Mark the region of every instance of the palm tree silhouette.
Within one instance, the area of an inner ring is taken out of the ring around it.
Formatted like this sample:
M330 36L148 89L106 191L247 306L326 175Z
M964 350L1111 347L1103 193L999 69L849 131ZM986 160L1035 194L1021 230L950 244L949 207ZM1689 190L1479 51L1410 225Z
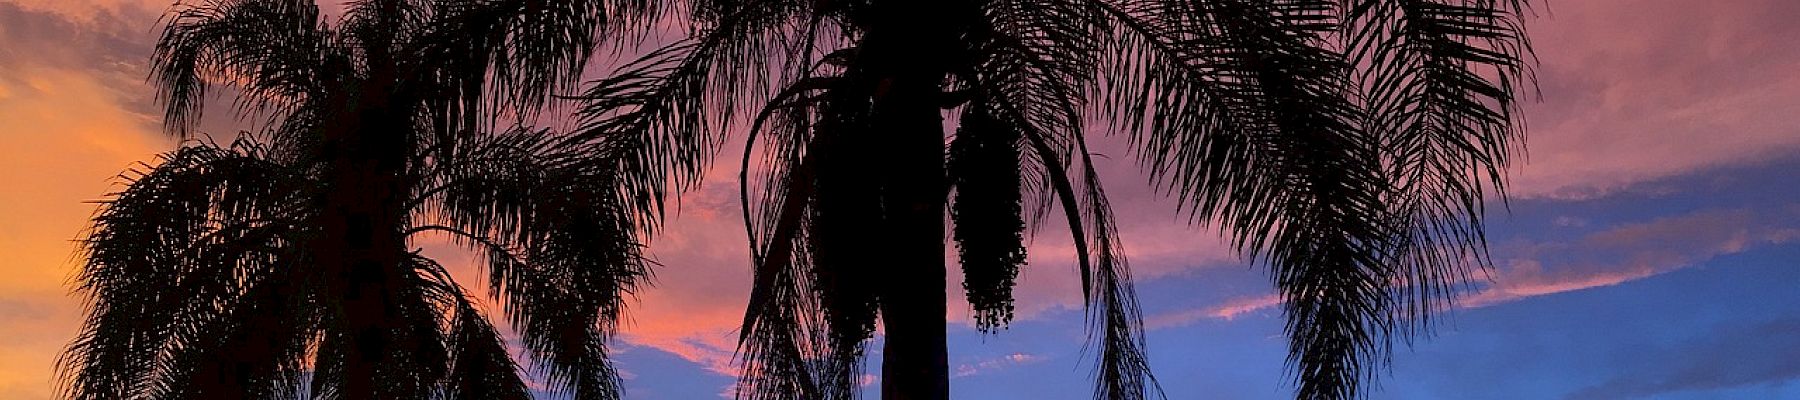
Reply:
M638 241L645 222L621 195L610 171L619 165L600 148L539 130L494 128L503 116L526 118L552 93L573 83L600 39L620 28L651 23L645 2L509 0L357 1L331 23L311 0L213 0L177 6L157 46L152 78L166 105L170 133L186 137L199 119L211 82L237 90L242 115L267 116L268 126L228 144L191 143L127 175L128 186L105 201L85 242L87 262L78 279L91 304L85 327L61 361L67 397L82 399L423 398L520 399L532 396L504 340L466 292L440 265L412 250L408 242L421 233L445 234L488 255L489 294L505 303L504 313L550 390L578 399L617 399L620 379L606 359L606 336L616 323L624 299L648 274Z
M886 399L947 399L945 209L978 328L990 332L1011 319L1013 281L1023 261L1029 222L1060 208L1077 246L1097 376L1096 398L1135 399L1159 394L1145 359L1139 313L1109 207L1085 145L1089 118L1106 120L1131 139L1143 164L1196 220L1220 226L1241 252L1267 266L1284 303L1297 399L1346 399L1360 397L1395 342L1428 327L1431 313L1447 305L1472 270L1488 265L1481 223L1488 192L1503 192L1502 175L1519 142L1515 95L1529 79L1529 51L1520 23L1524 3L1504 0L857 0L839 1L699 0L685 3L696 34L628 64L584 93L580 137L600 140L634 161L621 178L636 197L661 199L659 188L691 188L726 139L710 131L746 105L760 105L745 136L740 182L756 275L740 339L743 368L737 395L750 399L854 398L865 347L881 320L884 343L880 390ZM945 113L955 115L955 133L946 146Z

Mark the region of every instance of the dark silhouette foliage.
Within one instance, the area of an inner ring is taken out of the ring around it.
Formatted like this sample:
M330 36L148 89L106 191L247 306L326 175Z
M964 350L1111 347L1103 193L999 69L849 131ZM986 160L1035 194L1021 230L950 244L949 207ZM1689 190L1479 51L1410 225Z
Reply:
M627 298L650 273L640 245L656 216L636 203L614 171L632 166L603 145L545 131L507 127L499 121L529 118L553 93L571 87L600 41L655 20L654 3L623 1L465 0L373 0L349 2L342 17L328 19L311 0L208 0L181 3L171 12L154 57L152 80L166 105L169 132L189 138L216 85L236 91L238 116L266 123L226 145L197 140L125 174L125 187L105 200L84 243L87 260L78 280L90 303L88 322L61 361L66 397L80 399L274 399L279 398L530 399L527 377L543 378L551 393L578 399L619 399L620 378L607 359L607 336L614 330ZM517 333L527 367L517 366L507 343L468 290L410 244L421 235L448 237L487 256L485 292L504 307L490 317L505 319Z
M1157 395L1144 354L1141 323L1114 223L1085 141L1097 131L1129 136L1143 166L1195 221L1220 227L1243 254L1266 266L1283 299L1298 399L1346 399L1362 397L1395 343L1428 328L1430 315L1454 301L1455 286L1488 264L1481 224L1487 198L1503 192L1503 173L1520 142L1516 94L1529 84L1529 49L1520 24L1527 5L1505 0L1139 0L821 1L700 0L684 3L694 34L623 68L582 95L593 136L650 137L656 144L637 146L648 169L632 181L693 185L725 139L721 122L754 105L739 175L756 277L739 349L745 361L739 396L757 398L854 398L865 346L880 317L889 329L885 367L930 368L932 354L892 351L896 323L888 313L931 302L931 292L900 300L892 297L934 288L907 280L943 268L926 259L895 260L889 255L928 252L908 238L943 236L943 230L904 222L918 206L946 209L976 326L990 332L1010 321L1013 282L1023 265L1025 237L1044 216L1061 215L1075 238L1097 369L1096 398L1129 399ZM943 383L892 385L883 377L885 398L937 398ZM912 197L921 180L943 186L941 200ZM954 135L934 127L946 115L954 116ZM906 144L933 140L936 151ZM942 178L919 178L919 167ZM915 112L922 102L939 112Z

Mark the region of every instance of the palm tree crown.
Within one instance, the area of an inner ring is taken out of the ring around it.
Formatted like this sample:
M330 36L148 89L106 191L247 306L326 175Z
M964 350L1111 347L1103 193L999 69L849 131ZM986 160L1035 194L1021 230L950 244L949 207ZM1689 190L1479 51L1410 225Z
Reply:
M1283 300L1298 399L1347 399L1361 396L1396 340L1423 329L1472 271L1487 265L1482 220L1487 193L1502 191L1502 175L1519 143L1515 94L1528 79L1529 50L1520 25L1523 2L1500 0L826 0L696 0L683 3L696 35L645 55L585 92L581 134L629 151L635 167L620 171L640 194L693 185L725 139L712 133L722 115L759 103L746 134L740 178L755 270L755 286L741 333L744 368L737 394L754 399L854 397L861 356L879 317L887 329L882 388L885 398L943 398L946 380L908 376L914 370L942 369L942 339L942 234L953 237L977 326L990 331L1011 319L1011 287L1024 259L1023 237L1041 215L1063 216L1075 238L1098 369L1096 398L1129 399L1154 395L1126 262L1085 143L1090 119L1105 120L1135 145L1141 163L1197 220L1221 227L1240 251L1266 265ZM952 114L953 136L943 130L943 115Z
M655 13L644 2L543 0L376 0L349 2L344 15L329 22L311 0L207 0L177 6L157 47L152 79L167 105L169 131L185 137L196 125L211 84L235 89L243 115L267 116L268 126L226 145L194 142L128 174L126 187L106 200L85 243L87 262L78 279L92 306L85 327L62 360L67 396L80 399L387 398L531 398L505 341L473 298L436 263L410 247L413 237L431 231L487 254L488 287L549 390L580 399L618 398L619 378L606 359L606 339L628 296L648 272L638 244L653 210L620 205L615 163L603 148L539 130L496 128L502 120L527 118L550 94L574 82L598 42L619 27L647 24Z

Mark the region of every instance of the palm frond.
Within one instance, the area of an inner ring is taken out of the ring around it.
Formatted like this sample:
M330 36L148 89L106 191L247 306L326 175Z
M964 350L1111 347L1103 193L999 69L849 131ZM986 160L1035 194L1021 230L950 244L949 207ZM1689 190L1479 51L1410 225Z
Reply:
M600 149L619 162L616 171L622 191L629 194L634 213L650 221L658 221L662 216L666 187L679 191L697 184L706 167L706 161L723 140L710 133L704 100L708 70L712 55L704 44L685 40L654 51L623 67L609 78L596 82L580 97L579 126L574 133L573 140L599 143Z
M1064 212L1076 246L1090 340L1096 341L1097 355L1095 397L1114 400L1162 397L1162 392L1150 370L1146 356L1141 317L1127 264L1118 239L1110 208L1082 136L1063 134L1070 146L1061 148L1054 147L1048 138L1058 136L1041 130L1031 123L1015 105L1001 101L990 103L983 101L976 104L999 117L1002 124L1021 133L1023 141L1035 158L1031 167L1040 171ZM1072 179L1067 170L1075 157L1080 157L1083 170L1080 180Z
M282 107L310 95L315 95L341 72L325 68L333 35L323 24L317 7L312 0L208 0L181 5L167 24L157 45L152 65L152 78L159 90L158 97L166 104L165 127L169 133L185 136L199 123L210 81L231 82L243 91L240 95L241 106L247 111Z
M521 376L520 371L504 344L502 335L488 322L487 317L475 308L468 299L464 298L456 309L450 335L451 365L446 383L440 395L441 399L486 399L527 400L533 397Z
M1086 134L1083 111L1089 104L1087 99L1100 66L1105 26L1095 7L1083 0L1010 0L990 2L984 9L994 23L990 30L976 30L973 40L978 46L980 55L972 67L974 89L994 103L1009 104L1022 119L1015 123L1028 123L1044 134L1050 148L1066 152L1074 147L1069 135ZM1023 162L1020 167L1027 184L1029 210L1027 224L1032 227L1051 211L1057 200L1042 169L1034 162ZM1033 148L1022 141L1017 145L1029 153Z
M384 318L376 329L366 329L347 323L342 299L326 299L328 307L314 356L308 393L312 399L340 399L365 397L426 399L438 394L450 375L450 332L444 327L454 309L450 304L457 293L446 288L449 277L440 265L415 253L407 253L395 248L400 262L394 265L379 303L384 309ZM372 387L361 389L369 392L357 392L355 380L346 374L359 370L376 378ZM350 364L357 357L372 364L358 368ZM382 350L369 353L370 346Z
M519 331L527 349L555 388L579 399L607 399L619 397L619 377L605 356L605 341L614 331L628 298L648 277L648 261L643 257L640 239L643 229L633 217L630 201L619 191L617 161L542 131L518 131L471 143L438 172L436 190L419 195L428 209L443 217L460 239L490 255L491 293L504 303L508 318Z
M1345 2L1344 38L1355 65L1360 93L1370 111L1368 126L1381 137L1385 173L1396 188L1386 201L1395 205L1396 224L1406 231L1394 249L1402 322L1416 322L1399 328L1428 328L1427 318L1443 305L1452 302L1455 282L1470 282L1470 271L1488 266L1483 221L1488 193L1504 194L1504 173L1524 136L1516 113L1518 93L1530 79L1530 51L1521 19L1528 10L1524 1L1361 0Z
M300 269L293 265L280 265L284 270L256 277L219 311L191 313L180 318L200 320L193 331L184 332L167 346L170 355L159 366L159 377L149 390L147 398L162 399L236 398L251 399L300 399L302 378L311 346L316 341L321 316ZM294 259L297 255L289 254L285 258Z
M872 333L875 316L870 290L854 291L853 287L866 283L855 260L821 244L819 219L821 203L819 161L808 156L817 153L822 136L816 133L815 116L821 113L834 88L842 85L835 80L823 80L798 83L766 106L751 128L740 175L741 197L755 265L753 290L741 329L738 352L743 362L736 397L751 399L846 399L855 397L854 375L859 365L863 341ZM752 156L758 143L763 143L765 171L760 195L750 192L749 177ZM847 188L833 186L840 194ZM832 214L842 216L843 209Z
M291 325L296 331L269 337L264 343L240 342L246 349L262 348L266 352L238 354L247 365L234 378L212 375L213 390L278 395L296 371L293 367L303 353L308 316L304 312L286 311L305 296L296 279L283 279L301 256L293 249L310 234L298 222L306 216L305 210L293 206L306 200L306 180L280 165L263 160L259 145L247 141L230 148L205 143L190 145L165 155L162 164L133 172L124 190L106 201L83 245L88 259L77 279L90 307L82 332L59 362L68 398L118 398L167 394L171 389L192 390L173 376L190 371L178 367L197 361L194 357L219 350L210 340L246 339L234 324ZM278 319L242 321L226 317L248 313Z
M767 227L766 234L756 236L763 247L753 249L755 266L752 291L740 333L738 354L742 359L742 373L736 389L735 397L754 400L842 398L821 393L836 385L822 385L808 355L820 355L819 349L826 348L825 327L820 318L819 302L813 297L805 233L812 188L809 167L803 164L792 168L801 176L786 178L792 187L782 192L777 224Z
M784 22L808 9L804 2L756 2L697 6L697 19L703 29L696 38L670 44L620 68L612 77L594 83L578 100L581 120L573 140L595 143L595 151L619 163L614 171L634 214L647 230L662 218L665 190L682 191L697 184L710 158L724 140L720 133L740 102L765 100L772 68L794 77L810 74L814 35L822 30L819 18L796 26ZM792 157L771 164L777 173L770 182L789 182L772 186L764 195L774 207L764 214L765 226L750 222L758 283L746 316L740 353L746 360L738 395L754 398L818 397L824 389L814 381L827 379L849 385L850 367L825 367L836 372L817 372L806 354L829 353L825 332L818 304L811 301L813 270L802 223L807 217L812 191L789 192L792 179L812 180L793 176ZM798 151L807 140L800 133L771 138L776 152ZM860 346L860 341L840 340L839 353ZM784 42L797 37L800 41L784 47L767 44ZM774 67L784 58L791 67ZM747 220L756 212L746 209ZM705 9L718 13L708 18ZM818 373L836 378L814 377Z
M492 107L530 117L551 96L573 87L597 49L604 40L638 32L648 32L662 16L669 3L644 0L614 1L582 0L574 1L518 0L458 0L433 3L432 23L422 28L418 39L410 42L408 53L421 55L414 61L419 75L431 77L447 96L444 110L456 112L450 119L464 125L475 122L474 118L494 116Z
M1167 183L1197 215L1222 223L1240 250L1266 261L1286 304L1290 367L1298 374L1298 398L1310 399L1355 398L1389 353L1388 340L1396 323L1389 283L1399 278L1388 254L1399 233L1382 198L1393 188L1380 171L1378 137L1362 124L1366 114L1351 102L1350 62L1326 49L1325 34L1336 25L1334 2L1293 0L1277 2L1215 1L1191 5L1154 4L1146 13L1165 16L1154 29L1142 32L1154 54L1144 72L1118 80L1142 91L1114 96L1130 107L1153 106L1144 114L1125 114L1129 124L1149 123L1137 140L1154 174Z
M766 89L774 60L791 59L794 69L779 69L795 76L806 74L813 52L810 41L788 48L764 45L767 41L790 37L793 30L820 34L819 21L798 27L776 24L805 9L796 2L760 1L733 7L720 18L701 21L705 29L692 37L660 47L617 69L608 78L593 82L584 93L569 98L578 101L578 124L570 140L599 143L601 150L621 162L618 172L638 216L652 226L661 219L667 190L679 193L698 184L712 156L725 141L725 132L740 103L760 104L775 95Z
M1089 240L1095 252L1093 275L1087 279L1093 283L1088 312L1090 336L1097 336L1099 361L1095 397L1110 400L1133 400L1165 397L1150 370L1146 354L1142 320L1127 262L1118 238L1109 203L1100 184L1098 175L1084 145L1079 147L1083 152L1083 177L1082 182L1087 229L1092 235Z
M475 302L438 262L415 253L408 259L415 273L419 296L444 318L442 328L443 348L447 350L448 362L435 392L431 398L443 400L476 399L494 399L527 400L532 398L529 388L505 344L505 339L493 326L486 315L477 308ZM416 232L430 229L414 228ZM433 227L439 229L455 229L446 227Z

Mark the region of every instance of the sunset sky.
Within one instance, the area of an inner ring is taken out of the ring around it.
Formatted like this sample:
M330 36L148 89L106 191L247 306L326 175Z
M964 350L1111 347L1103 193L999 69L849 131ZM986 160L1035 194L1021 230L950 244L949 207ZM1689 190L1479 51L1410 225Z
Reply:
M1529 157L1512 171L1510 203L1493 203L1489 235L1497 264L1481 287L1441 321L1437 334L1397 352L1373 399L1800 399L1800 0L1552 0L1529 25L1538 53L1542 101L1526 105ZM0 399L51 399L56 356L75 334L83 313L70 281L79 263L74 245L101 197L118 188L117 174L179 144L160 132L160 115L144 69L169 0L0 0ZM1118 143L1099 144L1115 156L1102 166L1139 284L1154 369L1171 399L1289 399L1280 314L1266 275L1232 254L1211 229L1189 225L1170 200L1156 196ZM682 199L678 216L650 248L659 263L656 287L640 294L616 346L616 362L627 373L627 397L646 399L717 399L733 381L732 351L749 286L748 254L732 179L714 179ZM1084 352L1080 295L1068 238L1050 229L1036 237L1018 292L1020 319L996 336L975 331L960 300L953 300L950 342L953 397L964 399L1084 399L1090 397L1091 353ZM420 243L467 279L475 273L471 257L443 243ZM229 100L216 100L205 129L222 137L251 126L230 121ZM730 177L735 161L712 175Z

